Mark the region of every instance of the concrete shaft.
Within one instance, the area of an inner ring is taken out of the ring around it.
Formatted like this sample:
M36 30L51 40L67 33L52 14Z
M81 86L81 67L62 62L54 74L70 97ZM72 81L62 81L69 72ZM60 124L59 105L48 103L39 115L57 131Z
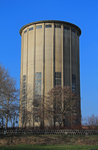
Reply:
M21 45L21 66L20 95L20 118L19 125L22 126L22 121L21 117L23 112L22 113L22 108L26 107L27 110L32 111L33 107L33 103L34 95L47 95L48 92L57 85L61 85L62 87L66 86L70 86L72 90L72 91L76 91L80 96L80 75L79 54L79 37L81 33L81 30L76 26L70 23L65 22L61 21L41 21L32 23L26 25L21 28L20 33L22 38ZM31 125L33 121L33 120L29 119L32 120Z

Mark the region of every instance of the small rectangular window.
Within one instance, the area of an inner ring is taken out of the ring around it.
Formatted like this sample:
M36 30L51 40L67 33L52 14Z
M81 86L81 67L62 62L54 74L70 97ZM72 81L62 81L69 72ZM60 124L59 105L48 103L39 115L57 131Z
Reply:
M33 30L33 27L31 27L30 29L29 27L29 31Z
M46 28L51 28L53 26L51 25L45 25Z
M36 25L36 29L38 29L42 28L42 25L38 25L37 27Z
M75 29L72 28L72 32L75 33Z
M23 81L27 80L26 79L26 75L23 75Z
M23 96L23 100L26 100L26 96L24 94Z
M26 33L28 31L26 30L23 32Z
M24 96L26 93L25 89L24 88L22 92Z
M61 28L61 25L57 24L55 24L55 28Z
M70 30L70 28L66 26L64 26L64 30Z
M78 37L80 35L78 31L77 33Z

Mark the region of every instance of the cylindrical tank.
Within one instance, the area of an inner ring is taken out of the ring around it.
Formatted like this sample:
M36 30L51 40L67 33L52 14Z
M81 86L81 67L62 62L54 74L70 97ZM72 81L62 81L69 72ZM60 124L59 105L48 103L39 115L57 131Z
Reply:
M58 85L59 86L65 87L66 86L70 86L72 90L72 92L77 92L79 96L80 94L80 75L79 54L79 36L81 35L81 31L80 28L73 24L66 22L62 21L49 20L45 21L40 21L31 23L24 26L20 29L20 34L22 38L21 45L21 66L20 93L20 118L19 125L25 124L25 122L22 116L24 116L23 113L22 109L26 108L29 112L32 111L33 107L33 100L35 95L47 95L48 92L53 88ZM30 117L30 123L32 124L33 121Z

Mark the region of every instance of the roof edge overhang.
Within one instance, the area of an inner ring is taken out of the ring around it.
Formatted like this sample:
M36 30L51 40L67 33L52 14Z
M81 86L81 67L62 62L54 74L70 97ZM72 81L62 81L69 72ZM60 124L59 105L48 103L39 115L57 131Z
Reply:
M43 21L38 21L27 24L22 27L19 32L21 36L22 31L27 27L31 25L43 23L57 23L69 25L75 28L79 33L80 36L81 34L81 29L77 26L74 24L68 22L56 20L41 20Z

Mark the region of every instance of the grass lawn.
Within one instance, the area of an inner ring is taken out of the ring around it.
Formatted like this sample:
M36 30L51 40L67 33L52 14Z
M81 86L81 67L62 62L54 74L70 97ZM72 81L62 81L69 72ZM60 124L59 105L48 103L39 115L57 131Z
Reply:
M47 146L43 145L36 146L32 145L18 145L14 146L2 146L1 145L0 150L98 150L98 145L96 146L78 146L74 145L66 146L67 145L63 146L65 145L61 146L51 146L45 145Z
M0 140L0 150L98 150L98 135L83 136L73 135L74 136L66 135L36 135L38 136L32 135L24 135L26 136L21 136L5 137L1 137Z

